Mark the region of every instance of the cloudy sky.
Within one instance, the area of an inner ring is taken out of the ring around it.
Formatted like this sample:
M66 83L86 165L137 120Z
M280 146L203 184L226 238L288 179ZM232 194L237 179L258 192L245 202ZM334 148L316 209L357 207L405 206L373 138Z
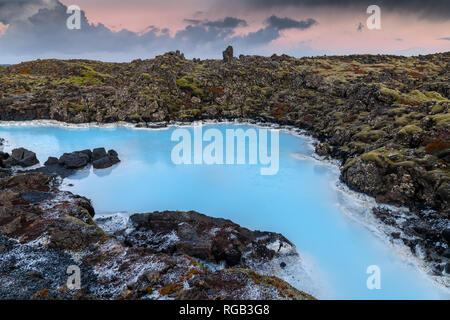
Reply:
M266 55L286 53L298 57L302 56L361 53L389 53L406 55L450 51L450 0L342 0L338 1L326 0L106 0L0 0L0 64L7 64L40 58L85 58L109 61L128 61L138 58L150 58L167 51L180 49L189 58L218 58L225 47L230 44L234 45L236 54L257 54ZM70 30L66 27L67 9L71 5L78 5L82 10L80 30ZM366 23L369 16L366 12L368 6L374 4L381 8L381 30L369 30Z

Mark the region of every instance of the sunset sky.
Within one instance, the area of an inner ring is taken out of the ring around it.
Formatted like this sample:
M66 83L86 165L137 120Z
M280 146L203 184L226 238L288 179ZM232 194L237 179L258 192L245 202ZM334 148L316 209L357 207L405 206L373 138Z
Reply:
M286 53L298 57L304 56L361 53L421 54L450 51L450 1L386 0L381 1L281 0L129 0L0 0L0 65L41 58L86 58L110 61L128 61L138 58L150 58L167 51L179 49L189 58L218 58L228 44L234 45L236 54L257 54L266 55ZM67 15L65 6L78 5L83 11L81 30L67 30L66 25ZM367 7L374 4L381 8L381 30L369 30L365 22L369 16L366 12Z

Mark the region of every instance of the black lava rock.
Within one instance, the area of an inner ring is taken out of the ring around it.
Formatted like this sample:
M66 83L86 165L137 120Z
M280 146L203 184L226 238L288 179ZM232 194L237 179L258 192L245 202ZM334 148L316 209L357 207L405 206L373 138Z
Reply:
M87 165L90 161L89 156L86 154L82 152L74 152L72 153L65 153L60 157L59 161L58 161L60 165L64 166L68 169L76 169L81 168Z
M6 167L13 166L29 167L38 164L39 162L37 158L35 153L26 149L22 148L18 148L13 150L10 157L7 159L3 161L3 163Z
M59 163L57 158L55 157L49 157L47 161L43 164L46 166L51 165L55 165Z
M103 158L107 156L107 154L105 148L97 148L93 150L92 157L92 161L95 161Z

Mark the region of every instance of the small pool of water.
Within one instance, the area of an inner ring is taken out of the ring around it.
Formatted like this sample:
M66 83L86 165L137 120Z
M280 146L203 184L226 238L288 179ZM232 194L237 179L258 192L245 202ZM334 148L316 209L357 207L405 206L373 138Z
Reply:
M252 165L174 165L171 159L171 151L176 143L171 141L172 128L165 130L138 130L124 127L110 128L73 128L49 126L0 126L0 137L6 138L11 147L22 146L36 152L41 163L45 162L48 156L59 156L65 152L98 147L113 148L118 152L122 162L110 169L96 170L91 168L80 171L64 181L75 185L65 189L92 199L97 215L119 212L134 213L168 210L195 210L208 215L230 219L244 227L281 233L294 243L300 252L312 266L313 276L321 286L317 294L319 298L338 299L450 299L449 293L434 285L428 278L384 240L350 217L348 213L368 210L363 202L358 202L336 187L339 173L337 168L308 158L313 152L308 139L280 132L280 161L278 174L271 176L260 175L260 167ZM366 269L372 265L378 266L381 271L381 289L369 290L366 284L368 276ZM208 126L223 131L237 126L220 124Z

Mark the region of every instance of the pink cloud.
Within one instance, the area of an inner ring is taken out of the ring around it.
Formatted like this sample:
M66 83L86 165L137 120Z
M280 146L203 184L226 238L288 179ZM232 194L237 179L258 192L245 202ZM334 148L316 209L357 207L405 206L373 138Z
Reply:
M432 51L445 51L450 50L450 42L436 39L448 36L442 30L450 30L450 21L435 21L420 19L412 15L398 15L382 12L382 29L371 31L365 26L368 15L363 11L359 13L338 11L324 8L306 9L292 8L272 9L268 11L246 12L241 8L226 6L217 2L205 0L192 0L188 1L168 0L163 1L149 0L120 1L116 0L76 0L77 4L85 11L90 22L103 24L115 31L126 29L136 32L141 32L150 26L169 29L172 35L187 26L186 18L215 20L230 15L246 19L249 25L237 29L236 33L241 35L258 30L264 26L264 20L270 15L275 14L281 17L285 16L298 20L312 17L320 23L309 30L284 30L281 37L271 44L271 48L286 49L307 43L311 47L333 53L390 53L414 47L418 47ZM66 5L73 4L72 0L61 0ZM361 31L356 30L360 22L363 26Z

